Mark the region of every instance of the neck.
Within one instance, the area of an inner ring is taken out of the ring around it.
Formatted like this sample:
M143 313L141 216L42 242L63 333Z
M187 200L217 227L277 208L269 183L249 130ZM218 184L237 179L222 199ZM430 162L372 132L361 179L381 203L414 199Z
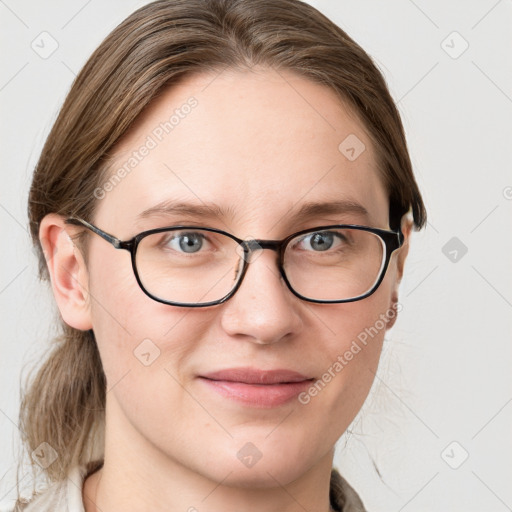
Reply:
M282 471L260 467L257 475L256 464L248 472L235 458L231 469L216 475L215 462L205 461L204 467L192 468L162 452L132 428L126 428L126 423L120 428L107 430L105 437L105 453L103 467L88 477L83 488L83 499L86 512L108 512L121 509L125 512L170 511L203 512L206 508L210 512L231 512L255 510L259 512L301 512L308 510L331 511L329 496L330 479L334 450L330 451L315 464L297 477L289 481L289 467ZM106 425L120 427L108 421L108 406Z

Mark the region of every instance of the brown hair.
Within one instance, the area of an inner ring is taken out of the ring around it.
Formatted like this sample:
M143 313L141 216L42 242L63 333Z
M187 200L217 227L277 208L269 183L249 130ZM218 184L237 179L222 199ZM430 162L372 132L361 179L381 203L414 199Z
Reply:
M119 25L99 46L76 78L47 139L35 171L30 192L28 209L31 235L38 254L41 278L49 277L38 234L40 222L49 212L92 220L96 202L94 192L104 181L113 149L137 118L162 90L187 75L226 68L245 68L257 65L289 70L332 89L352 107L367 129L377 150L381 175L390 199L390 227L399 229L402 216L410 210L417 229L426 223L426 213L413 173L400 116L380 72L370 58L346 33L311 6L298 0L159 0L140 8ZM30 453L45 441L58 453L58 459L44 470L49 481L63 480L73 465L86 463L95 457L101 458L106 383L93 332L75 330L62 322L62 335L55 341L55 347L30 383L22 401L20 421L25 447Z

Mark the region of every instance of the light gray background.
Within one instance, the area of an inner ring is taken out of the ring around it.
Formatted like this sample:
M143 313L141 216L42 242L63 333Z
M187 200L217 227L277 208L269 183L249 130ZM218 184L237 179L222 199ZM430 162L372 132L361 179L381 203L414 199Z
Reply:
M371 396L352 427L353 435L342 436L335 462L363 498L370 511L512 511L512 387L510 378L512 363L512 274L511 269L512 229L512 64L512 2L508 0L455 1L427 0L310 1L345 30L372 55L384 73L403 116L415 171L429 211L428 229L414 235L400 297L404 308L388 341ZM31 174L45 138L76 73L108 32L144 1L54 0L45 2L0 0L1 67L0 90L1 118L1 177L0 218L2 233L0 291L2 330L0 369L0 500L11 496L18 439L19 377L47 351L55 313L47 290L37 282L37 268L27 234L26 203ZM45 60L30 47L43 31L48 31L60 46ZM374 458L384 478L382 482L371 465Z

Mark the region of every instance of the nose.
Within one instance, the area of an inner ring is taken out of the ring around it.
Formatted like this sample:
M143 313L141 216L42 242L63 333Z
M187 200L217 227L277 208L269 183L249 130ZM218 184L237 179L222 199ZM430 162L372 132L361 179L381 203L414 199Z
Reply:
M221 323L225 332L232 336L244 336L259 344L270 344L280 341L285 337L299 332L302 325L302 320L299 314L300 300L292 294L281 277L277 263L277 256L275 252L270 250L257 250L251 254L251 258L242 283L237 291L223 306Z

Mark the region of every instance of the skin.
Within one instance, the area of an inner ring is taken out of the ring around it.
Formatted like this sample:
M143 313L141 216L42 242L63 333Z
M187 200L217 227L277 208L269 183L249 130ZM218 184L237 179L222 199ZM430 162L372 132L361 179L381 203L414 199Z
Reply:
M237 293L223 305L196 309L168 306L149 299L136 284L128 251L118 250L94 234L89 235L88 265L71 239L81 228L64 224L62 218L51 213L41 223L40 237L45 247L54 293L63 319L74 328L94 330L107 379L105 465L86 480L83 491L86 511L195 510L212 512L329 510L329 484L335 444L359 411L369 391L376 372L386 328L380 331L307 406L295 401L269 409L252 408L217 395L196 378L199 373L245 365L263 369L288 368L319 378L362 332L398 301L398 288L407 251L411 223L403 223L406 245L394 254L383 282L371 297L352 303L327 305L304 302L290 292L277 272L275 252L268 250L257 252ZM93 224L125 241L143 230L186 222L223 229L243 238L280 239L300 229L335 223L353 223L388 229L388 198L379 175L374 148L362 124L331 90L289 72L255 68L247 71L224 70L220 75L206 74L191 76L169 89L154 102L116 149L113 169L117 169L173 111L193 95L199 103L116 187L98 202ZM229 216L199 219L184 215L158 216L136 222L137 214L166 199L199 203L212 202L229 210ZM323 202L342 199L358 202L368 210L368 217L357 213L323 214L298 221L293 218L300 206L309 201ZM349 134L356 134L367 148L355 161L349 161L337 148ZM144 366L132 353L148 337L161 351L152 365ZM263 454L260 460L249 469L235 455L249 441Z

